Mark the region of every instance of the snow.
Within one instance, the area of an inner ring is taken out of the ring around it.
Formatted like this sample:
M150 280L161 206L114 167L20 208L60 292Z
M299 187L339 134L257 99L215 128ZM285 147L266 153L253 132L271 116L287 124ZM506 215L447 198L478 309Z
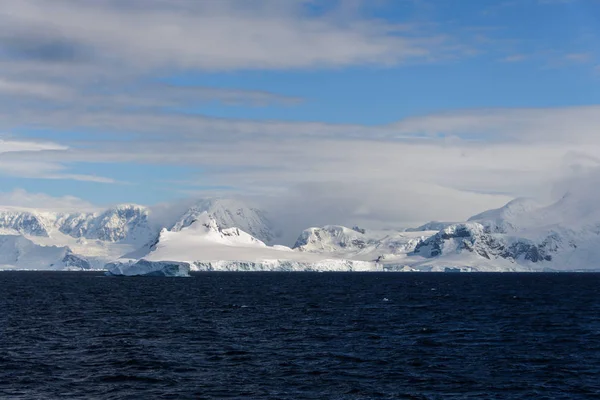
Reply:
M535 200L527 198L519 198L512 201L500 208L487 211L469 218L468 222L482 222L491 230L495 232L505 233L516 232L523 229L524 227L538 225L542 222L536 212L541 209L541 205Z
M0 225L2 233L9 234L17 234L41 236L48 236L47 228L41 217L35 213L30 212L10 211L0 212Z
M456 223L457 222L445 222L435 221L431 221L427 223L416 228L409 228L405 229L405 232L414 232L435 231L439 231L443 229Z
M491 260L483 258L475 254L469 253L456 253L435 258L408 257L410 265L408 267L414 271L427 272L456 272L451 270L458 270L461 272L532 272L539 271L539 268L518 264L502 258Z
M110 261L126 256L139 258L146 254L152 244L157 241L161 230L167 228L181 229L191 224L203 209L215 217L222 228L229 228L233 230L223 230L224 235L234 235L237 223L269 239L276 237L264 212L257 209L246 206L241 201L231 200L210 199L187 203L184 207L171 210L167 213L161 212L160 207L148 207L132 204L118 205L103 211L70 212L45 210L21 209L13 207L5 207L0 210L0 235L21 236L39 246L67 247L75 254L89 262L92 269L101 269ZM245 240L261 242L247 234ZM58 269L62 268L59 264L51 263ZM283 251L285 247L277 247Z
M193 270L200 271L358 271L369 271L382 270L381 266L373 262L339 259L332 256L300 252L283 246L269 246L238 228L220 228L215 219L205 211L190 225L177 231L163 230L155 244L149 249L147 254L139 256L145 260L154 261L171 260L185 262L191 264Z
M59 269L90 269L89 263L85 260L74 255L68 247L50 246L41 246L22 236L18 235L0 235L0 269L52 270Z
M277 236L272 223L267 217L265 212L256 208L251 207L240 201L232 199L207 199L198 201L191 205L169 227L171 231L179 231L189 226L205 213L211 216L221 228L238 228L252 236L262 241L269 243L273 241Z
M277 234L264 212L235 200L210 199L191 202L182 207L160 211L158 207L147 207L131 204L121 205L98 212L71 213L11 208L0 211L0 269L92 269L109 268L121 274L152 273L166 275L179 275L187 266L194 271L372 271L547 271L598 270L600 255L600 212L590 199L578 193L569 193L553 204L541 205L531 199L517 199L500 208L479 214L462 223L433 222L423 225L423 229L441 228L433 231L368 230L334 225L309 228L302 232L293 248L270 244Z
M374 230L352 229L341 226L330 225L320 228L310 228L302 232L294 247L297 251L316 253L326 253L334 255L340 258L346 258L367 261L376 261L386 263L395 262L406 257L406 255L414 250L418 243L436 233L435 231L423 232L404 232L384 230Z
M415 243L405 236L409 231L381 237L374 232L359 232L343 227L329 226L305 230L297 242L298 250L320 253L327 252L352 259L371 259L378 254L376 261L383 264L384 269L396 271L405 270L434 271L458 270L462 271L503 272L597 270L600 257L600 211L587 195L576 193L569 193L555 203L545 206L531 199L517 199L498 209L487 211L470 218L468 222L451 224L441 223L439 232L410 232L418 236ZM435 227L437 223L430 223L422 227Z

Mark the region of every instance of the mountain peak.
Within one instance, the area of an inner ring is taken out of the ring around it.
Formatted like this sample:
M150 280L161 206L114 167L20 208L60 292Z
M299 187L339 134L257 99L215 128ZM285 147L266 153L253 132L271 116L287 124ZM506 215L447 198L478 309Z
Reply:
M264 242L271 242L276 236L271 222L263 211L249 206L238 199L214 198L196 200L169 228L173 231L179 231L197 221L205 213L215 220L218 227L222 229L233 228L238 228Z
M489 210L471 217L468 221L496 220L501 218L504 219L512 219L517 218L524 214L540 208L540 204L536 201L530 198L522 197L524 198L517 198L509 202L502 207L495 209Z

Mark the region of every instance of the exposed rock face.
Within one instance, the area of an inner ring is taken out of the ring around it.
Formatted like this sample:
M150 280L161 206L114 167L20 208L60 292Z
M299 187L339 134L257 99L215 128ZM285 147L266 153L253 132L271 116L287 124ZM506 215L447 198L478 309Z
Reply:
M78 214L72 215L66 218L59 228L61 232L77 238L82 237L89 239L95 239L110 242L132 242L141 243L149 241L155 233L149 222L149 210L145 207L134 205L122 205L107 210L99 215L89 214Z
M270 222L263 211L250 207L239 201L223 199L210 199L199 201L174 216L167 222L159 222L153 221L151 208L132 204L125 204L110 208L100 213L63 213L11 210L0 211L0 227L5 233L44 237L50 236L52 232L58 232L73 237L115 243L129 243L141 246L156 240L162 228L178 231L193 224L204 213L208 213L216 222L221 229L238 228L263 241L270 242L277 236Z
M377 241L366 236L364 230L351 229L341 226L336 226L332 225L319 228L310 228L303 231L295 243L294 248L300 251L331 252L335 252L341 250L361 250Z
M0 211L0 229L8 230L17 233L25 235L48 237L48 231L46 225L43 221L42 217L31 212L21 211Z
M89 262L84 258L80 256L73 254L69 252L65 256L62 261L65 268L69 269L73 269L90 270L91 266Z
M18 211L0 211L0 229L7 230L24 235L48 237L51 231L57 231L73 237L100 240L110 242L141 242L148 241L155 233L149 222L149 212L147 208L135 205L122 205L107 210L100 214L86 213L61 213Z
M468 252L476 254L488 260L503 258L513 261L522 260L535 263L543 261L552 261L552 253L557 251L558 247L556 243L557 238L549 237L538 245L527 239L508 236L503 234L493 233L486 227L479 223L469 222L471 223L457 224L448 227L431 237L419 243L414 250L414 254L429 258L442 256L454 253Z
M310 228L302 232L294 247L296 251L315 253L329 253L338 257L378 262L391 262L401 256L413 251L415 247L424 237L417 233L407 233L395 231L371 231L355 227L351 229L341 226L331 225L320 228Z

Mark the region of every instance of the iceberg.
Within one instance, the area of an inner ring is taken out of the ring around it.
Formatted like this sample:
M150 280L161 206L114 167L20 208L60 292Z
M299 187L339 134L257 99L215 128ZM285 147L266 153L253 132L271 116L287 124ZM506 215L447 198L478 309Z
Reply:
M191 266L188 262L157 261L150 261L142 259L138 261L134 260L122 261L107 264L106 269L107 269L106 276L144 276L167 277L189 277Z

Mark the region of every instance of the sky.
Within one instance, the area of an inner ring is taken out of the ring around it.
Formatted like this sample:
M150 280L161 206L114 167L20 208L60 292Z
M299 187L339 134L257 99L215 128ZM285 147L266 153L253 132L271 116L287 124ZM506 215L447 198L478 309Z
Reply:
M600 0L105 0L0 0L0 205L48 208L90 208L122 203L153 204L194 197L240 197L249 199L298 225L359 224L376 227L401 227L432 220L457 221L522 196L551 200L569 190L569 182L581 182L580 176L594 176L600 161Z

